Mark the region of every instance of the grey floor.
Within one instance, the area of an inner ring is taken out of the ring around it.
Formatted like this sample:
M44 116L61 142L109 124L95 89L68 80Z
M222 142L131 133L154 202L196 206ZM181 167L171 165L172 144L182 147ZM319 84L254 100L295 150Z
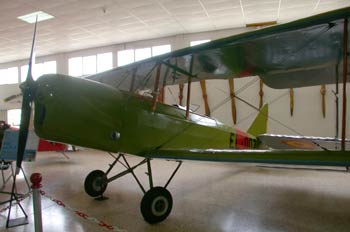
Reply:
M43 174L43 188L47 197L42 198L43 231L110 231L117 228L127 231L267 231L350 231L350 173L335 171L314 171L283 169L273 169L250 165L186 161L181 168L168 188L172 194L174 202L172 213L165 221L155 225L150 225L145 222L140 214L139 205L143 194L132 177L128 175L109 184L105 194L110 199L103 201L96 201L85 194L83 185L86 174L95 169L106 170L113 159L106 153L90 150L83 150L73 153L68 153L69 159L56 152L50 152L38 153L36 162L24 164L25 171L28 176L35 171ZM6 229L5 225L7 216L7 211L0 213L0 231L34 231L32 201L31 196L21 202L29 216L29 225ZM177 163L161 160L153 160L152 165L156 185L163 185ZM147 179L145 166L135 171L143 183L147 184ZM21 177L18 184L19 191L25 192L27 187ZM21 216L17 206L12 209L14 218ZM129 156L130 163L135 163L141 159L137 157ZM61 201L66 207L58 206L51 198ZM9 198L6 194L0 194L0 202ZM101 222L115 227L109 228L99 226ZM85 218L77 215L76 211L86 214ZM5 190L9 190L10 184L7 184ZM0 205L0 210L7 205Z

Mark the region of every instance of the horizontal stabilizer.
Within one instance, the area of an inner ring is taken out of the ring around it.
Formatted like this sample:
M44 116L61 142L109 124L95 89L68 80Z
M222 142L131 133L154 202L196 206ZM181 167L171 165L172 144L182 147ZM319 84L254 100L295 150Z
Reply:
M300 136L280 135L264 134L258 136L261 142L267 146L273 149L294 150L341 150L341 140L339 139L323 137L314 137ZM348 138L346 141L346 150L350 150L350 141Z

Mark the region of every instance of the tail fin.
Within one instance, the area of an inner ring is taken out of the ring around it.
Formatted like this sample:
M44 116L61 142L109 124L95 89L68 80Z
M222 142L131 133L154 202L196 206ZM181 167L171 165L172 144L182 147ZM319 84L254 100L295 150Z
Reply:
M248 130L247 133L248 133L254 136L258 136L258 135L266 133L267 129L268 110L268 104L265 104L261 109L259 113Z

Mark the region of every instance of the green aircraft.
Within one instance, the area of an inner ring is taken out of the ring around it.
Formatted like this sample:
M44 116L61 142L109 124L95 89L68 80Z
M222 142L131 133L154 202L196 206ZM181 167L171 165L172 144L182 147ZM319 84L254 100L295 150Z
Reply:
M342 76L344 87L347 83L349 50L347 33L349 26L350 8L345 8L281 25L274 26L217 40L199 46L187 48L152 58L81 79L59 74L44 75L34 82L31 72L35 35L34 36L27 80L21 85L23 96L18 152L17 168L21 167L28 130L32 105L35 104L34 124L37 135L44 139L102 150L118 154L106 172L99 170L92 171L85 179L85 190L91 197L101 197L110 182L127 174L132 174L144 194L141 204L141 212L145 220L150 223L156 223L164 220L171 212L173 201L167 187L182 164L182 160L196 160L284 164L350 166L349 140L345 139L345 115L343 121L343 139L320 138L296 136L265 135L268 109L267 105L263 107L247 133L228 127L214 119L190 112L190 87L192 82L200 80L238 78L257 75L269 86L275 88L291 88L341 82ZM188 82L187 106L185 110L157 102L160 86ZM171 159L179 162L166 184L162 187L153 185L151 162L155 158ZM143 164L147 165L149 180L149 191L145 189L133 171ZM112 168L121 161L126 170L111 177L107 177ZM143 158L141 162L133 166L128 163L125 154L132 154ZM147 89L153 90L150 98L135 93ZM341 145L342 150L333 150L335 144ZM272 149L258 149L261 144ZM344 97L345 105L342 110L346 113L346 102Z

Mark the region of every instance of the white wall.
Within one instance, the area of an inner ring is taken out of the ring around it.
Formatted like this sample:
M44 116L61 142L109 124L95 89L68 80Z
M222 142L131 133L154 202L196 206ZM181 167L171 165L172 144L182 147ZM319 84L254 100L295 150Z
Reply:
M294 89L294 113L292 117L290 114L290 100L289 89L281 90L272 89L264 85L263 89L264 93L263 103L269 103L269 110L268 133L301 135L314 136L322 136L335 137L335 126L335 97L331 90L335 90L335 85L326 85L326 117L323 119L322 110L322 99L319 86ZM228 80L211 80L206 82L209 106L211 110L211 116L230 126L234 126L245 131L248 129L257 114L257 111L244 103L236 99L237 119L237 124L233 125L231 110L231 104L229 92ZM257 107L259 106L259 79L255 77L241 79L235 79L235 91L239 90L248 83L254 83L236 95ZM204 115L204 104L199 83L192 83L191 103L201 105L197 112ZM169 86L166 90L166 102L171 104L175 103L174 97L178 104L179 86ZM348 100L347 105L347 117L348 121L347 128L347 137L350 137L350 117L349 119L350 103ZM186 96L187 88L185 84L183 104L186 104ZM340 114L343 102L339 101ZM341 125L341 114L339 116L339 125ZM350 93L349 85L346 90ZM342 90L340 86L340 94Z
M335 112L334 95L332 92L334 85L328 85L326 95L326 119L322 115L322 103L320 91L320 86L294 89L294 117L290 116L289 90L275 90L264 86L264 103L269 103L269 115L273 118L269 122L268 132L282 134L298 134L314 136L328 136L333 137L335 134ZM120 44L59 54L36 58L37 63L55 59L57 62L57 72L63 74L68 74L68 59L71 57L93 55L104 52L113 52L113 63L115 67L117 63L117 51L126 49L168 44L172 44L172 50L176 50L190 45L190 41L208 39L212 40L247 31L246 27L241 29L227 30L173 36L164 38ZM231 113L231 104L229 99L229 89L227 80L211 80L207 82L207 88L209 104L212 112L212 116L229 125L233 125ZM259 103L259 82L256 76L251 78L235 79L235 90L237 91L249 83L253 83L237 95L258 107ZM257 112L253 109L240 101L236 100L237 114L237 127L243 130L247 129L255 117ZM5 119L6 114L4 110L18 108L20 108L20 104L6 104L1 100L9 96L20 92L17 84L0 86L0 119ZM204 113L204 107L201 90L199 83L192 83L192 92L191 103L201 106L197 112ZM166 102L170 104L178 103L178 86L168 86L166 89ZM0 64L0 68L19 66L27 64L27 60L21 60L4 64ZM348 112L347 137L350 137L350 98L348 104ZM186 101L186 85L184 91L184 105ZM294 130L291 130L281 125L282 124ZM348 86L348 94L350 89Z

